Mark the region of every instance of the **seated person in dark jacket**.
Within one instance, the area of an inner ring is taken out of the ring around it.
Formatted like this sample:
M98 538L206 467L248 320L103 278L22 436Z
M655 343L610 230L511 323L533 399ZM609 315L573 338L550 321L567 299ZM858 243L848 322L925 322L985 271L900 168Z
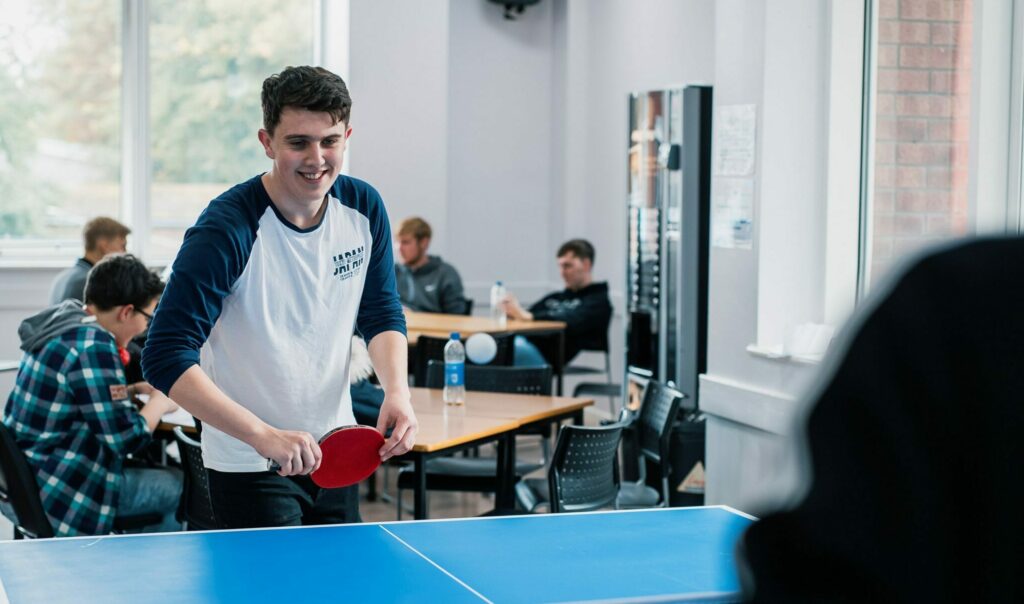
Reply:
M962 242L917 259L898 281L880 288L834 346L809 401L814 403L806 424L804 477L810 489L791 508L768 515L749 529L742 542L748 566L744 575L747 596L757 602L1024 602L1024 574L1020 573L1024 533L1024 487L1020 477L1024 454L1024 286L1024 238Z
M126 251L127 237L131 232L130 228L109 217L98 217L87 222L83 230L84 254L75 264L58 274L51 286L48 305L53 306L67 299L83 301L87 276L91 268L105 256L112 253L122 253ZM139 338L141 342L132 341L125 347L131 357L125 368L126 377L130 383L144 380L139 363L145 332Z
M126 252L127 235L131 232L128 227L109 217L98 217L87 222L83 230L84 254L75 264L58 274L51 286L48 305L53 306L67 299L83 301L87 276L91 268L109 253L122 253Z
M596 251L588 241L581 239L573 239L563 244L556 253L560 272L566 287L563 291L553 292L534 304L526 311L513 294L507 295L504 304L506 313L509 318L528 321L539 320L561 321L567 324L565 335L565 363L569 362L582 350L606 350L608 346L607 333L612 314L607 282L594 283L591 276ZM526 338L517 335L515 343L515 365L557 364L557 349L550 344L551 338L538 337Z
M360 425L376 426L384 397L384 392L382 388L372 383L370 379L374 372L371 360L365 342L361 337L354 335L352 339L350 370L350 390L354 416Z
M404 220L400 225L396 238L399 244L399 252L402 262L396 264L396 279L398 291L402 305L414 311L453 314L468 314L469 303L464 294L461 279L457 271L438 256L427 255L427 251L431 242L432 232L430 225L420 218L412 217Z

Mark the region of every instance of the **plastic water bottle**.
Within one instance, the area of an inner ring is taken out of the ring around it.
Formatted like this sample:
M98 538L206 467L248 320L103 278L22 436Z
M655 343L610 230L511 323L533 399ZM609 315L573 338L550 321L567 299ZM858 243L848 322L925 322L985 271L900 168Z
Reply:
M502 303L506 295L506 291L502 281L496 281L491 289L490 296L490 305L491 319L497 323L501 328L505 328L507 319Z
M458 332L453 332L444 349L445 367L445 382L443 392L443 401L449 405L463 405L465 401L465 350Z

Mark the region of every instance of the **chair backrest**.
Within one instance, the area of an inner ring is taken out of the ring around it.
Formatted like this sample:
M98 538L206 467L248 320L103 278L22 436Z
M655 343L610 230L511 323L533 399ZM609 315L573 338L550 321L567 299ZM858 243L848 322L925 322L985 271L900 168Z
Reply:
M184 471L183 492L178 514L179 518L187 523L189 530L199 529L208 530L220 528L215 516L209 490L209 485L207 472L203 462L200 442L192 438L183 431L181 427L175 427L173 431L178 445Z
M24 453L17 444L13 434L7 426L0 422L0 499L12 507L16 517L15 533L31 538L48 538L54 536L53 528L46 516L41 500L38 483Z
M444 348L448 341L447 339L427 336L420 336L417 341L414 354L413 374L415 386L426 386L427 378L427 369L430 361L437 360L443 363L444 355ZM497 347L495 357L487 366L511 366L514 358L514 334L498 334L493 336ZM472 361L467 360L467 366L473 365Z
M647 384L637 422L638 426L638 436L640 451L643 456L659 464L668 456L669 442L674 421L677 415L679 406L684 395L677 390L652 379Z
M552 392L552 370L549 365L522 367L479 366L467 365L465 369L465 386L468 391L479 391L550 396ZM444 361L433 360L428 364L426 388L442 388L444 384Z
M620 422L606 426L592 427L565 425L560 428L548 475L550 498L550 509L551 513L588 511L608 506L615 502L620 486L620 480L617 463L617 452L623 426Z

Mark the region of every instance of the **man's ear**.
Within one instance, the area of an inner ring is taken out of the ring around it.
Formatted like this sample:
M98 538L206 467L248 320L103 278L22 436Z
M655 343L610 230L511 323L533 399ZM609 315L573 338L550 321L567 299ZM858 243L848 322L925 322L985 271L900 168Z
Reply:
M126 304L121 306L117 314L118 319L123 322L129 320L134 312L134 306L131 304Z
M271 159L274 159L274 153L270 143L271 143L271 136L266 129L261 128L258 132L258 138L260 142L264 148L266 156Z

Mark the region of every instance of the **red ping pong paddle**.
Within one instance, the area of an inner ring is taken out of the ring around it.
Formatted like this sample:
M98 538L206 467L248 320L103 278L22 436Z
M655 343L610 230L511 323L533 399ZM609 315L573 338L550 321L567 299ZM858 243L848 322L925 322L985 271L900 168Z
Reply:
M313 482L322 488L338 488L353 485L367 478L379 467L381 460L379 452L385 441L384 437L375 429L368 426L355 425L340 427L330 431L318 440L322 455L320 467L309 475ZM271 459L268 464L269 471L280 471L280 466Z

